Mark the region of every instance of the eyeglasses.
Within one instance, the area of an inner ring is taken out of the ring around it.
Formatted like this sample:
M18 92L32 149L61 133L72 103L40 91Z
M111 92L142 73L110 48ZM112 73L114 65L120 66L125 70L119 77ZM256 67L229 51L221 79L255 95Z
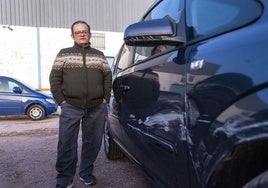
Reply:
M90 32L86 30L83 31L75 31L74 34L77 35L83 35L81 34L86 35Z

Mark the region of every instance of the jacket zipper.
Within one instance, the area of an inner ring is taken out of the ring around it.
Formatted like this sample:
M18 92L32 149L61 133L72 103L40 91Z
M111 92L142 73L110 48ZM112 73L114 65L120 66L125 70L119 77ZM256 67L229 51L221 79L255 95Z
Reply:
M89 105L87 103L88 99L87 101L88 91L88 83L87 74L86 59L86 50L84 47L83 49L82 55L83 59L83 64L84 72L86 83L86 91L84 99L85 101L84 100L85 106Z

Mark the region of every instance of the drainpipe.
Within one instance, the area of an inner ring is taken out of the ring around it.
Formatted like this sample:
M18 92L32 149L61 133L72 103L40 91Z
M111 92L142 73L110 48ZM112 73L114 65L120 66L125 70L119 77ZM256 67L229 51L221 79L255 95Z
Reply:
M40 42L40 29L41 28L37 27L37 66L38 70L37 72L38 76L37 74L38 82L38 88L41 88L42 87L41 80L41 57Z

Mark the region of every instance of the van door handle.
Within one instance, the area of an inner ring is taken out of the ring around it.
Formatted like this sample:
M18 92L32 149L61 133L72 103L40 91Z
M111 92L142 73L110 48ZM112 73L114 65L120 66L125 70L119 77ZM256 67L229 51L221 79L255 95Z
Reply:
M203 58L202 60L196 60L191 62L190 65L190 69L193 70L199 70L203 68L205 62Z

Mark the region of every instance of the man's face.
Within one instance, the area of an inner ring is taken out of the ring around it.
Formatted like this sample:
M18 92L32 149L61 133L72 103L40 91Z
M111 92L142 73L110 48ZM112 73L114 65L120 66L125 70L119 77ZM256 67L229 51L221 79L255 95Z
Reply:
M91 38L91 34L88 30L88 29L87 25L86 25L82 23L77 23L79 24L74 25L73 30L73 34L71 36L76 43L81 46L88 46L89 40Z

